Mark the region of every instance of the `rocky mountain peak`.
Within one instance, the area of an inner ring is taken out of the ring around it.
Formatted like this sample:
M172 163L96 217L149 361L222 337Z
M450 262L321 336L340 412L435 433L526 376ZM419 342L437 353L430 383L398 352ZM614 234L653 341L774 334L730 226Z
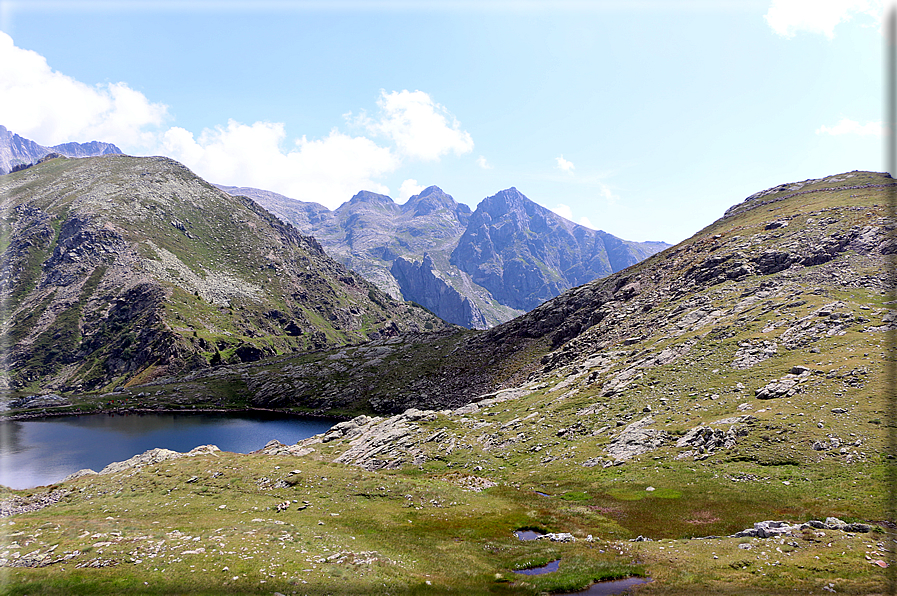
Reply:
M364 204L390 206L397 206L392 198L386 195L376 193L369 191L360 191L350 199L348 203L341 206L338 210L347 205L355 205Z
M486 327L508 320L565 289L624 268L668 246L663 243L632 243L570 222L527 198L513 186L483 200L474 212L437 186L429 186L400 206L389 197L368 191L361 192L332 212L316 204L299 202L258 189L220 187L229 192L251 196L284 220L319 239L327 252L393 296L418 302L447 321L470 327Z
M446 193L437 186L429 186L420 193L411 197L402 207L402 212L416 217L429 215L441 209L445 209L459 215L459 219L464 219L471 214L470 208L466 205L459 203L450 195Z

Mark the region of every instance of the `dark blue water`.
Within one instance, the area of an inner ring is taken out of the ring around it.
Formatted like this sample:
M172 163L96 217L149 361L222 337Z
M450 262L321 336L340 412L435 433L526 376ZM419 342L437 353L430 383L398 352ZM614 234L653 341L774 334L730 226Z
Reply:
M315 418L286 417L263 414L187 413L159 413L122 415L100 414L8 422L0 422L0 484L13 488L27 488L51 484L80 469L87 468L99 471L109 463L126 460L133 456L158 447L184 452L201 445L214 444L224 451L246 453L262 448L269 440L276 439L287 445L325 431L337 421Z

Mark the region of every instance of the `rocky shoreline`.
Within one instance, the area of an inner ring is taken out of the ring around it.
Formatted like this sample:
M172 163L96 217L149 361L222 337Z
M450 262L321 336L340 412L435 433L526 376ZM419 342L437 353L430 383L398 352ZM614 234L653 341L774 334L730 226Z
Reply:
M130 408L104 408L86 411L80 408L62 411L56 410L50 411L26 412L9 415L0 415L0 422L9 422L71 416L83 416L104 414L111 415L132 415L174 413L180 414L203 413L227 413L231 414L250 413L268 413L297 418L303 417L326 419L331 419L335 421L348 420L349 418L331 415L320 414L311 412L301 414L282 409L270 408L259 408L245 407L232 409L219 407L211 408L200 407L182 408Z

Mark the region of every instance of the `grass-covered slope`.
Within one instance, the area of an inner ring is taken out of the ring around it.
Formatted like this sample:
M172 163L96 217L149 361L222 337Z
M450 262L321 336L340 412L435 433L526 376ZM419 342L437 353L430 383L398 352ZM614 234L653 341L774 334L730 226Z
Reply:
M221 362L253 361L261 357L356 342L406 331L442 328L445 324L423 310L394 300L325 255L316 241L283 224L252 201L223 193L168 158L105 157L74 160L56 159L0 178L2 205L2 313L5 383L19 391L95 389L148 381L163 374L179 373Z
M245 399L260 395L290 408L385 413L382 417L359 417L288 449L275 446L265 456L203 455L107 476L91 476L32 492L36 501L60 489L58 504L15 517L7 532L7 561L29 553L46 566L8 569L8 592L18 594L129 591L151 593L517 593L568 592L601 577L644 572L654 580L638 589L644 594L885 594L885 563L894 564L893 544L886 534L886 364L894 320L886 259L895 250L885 207L893 179L880 173L854 172L781 187L753 196L696 236L617 274L572 290L529 313L491 331L382 339L360 346L216 369L158 397L173 400L243 383ZM772 537L729 536L765 520L819 523ZM518 541L510 532L521 527L571 535L575 542ZM559 571L529 578L511 570L561 559ZM386 417L410 405L421 408Z

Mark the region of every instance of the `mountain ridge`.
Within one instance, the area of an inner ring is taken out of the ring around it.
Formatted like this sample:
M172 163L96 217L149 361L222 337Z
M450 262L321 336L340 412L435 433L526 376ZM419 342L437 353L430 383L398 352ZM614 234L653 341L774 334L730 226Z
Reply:
M223 193L171 159L110 155L77 159L58 158L0 177L0 195L3 207L2 236L5 241L0 289L4 297L3 334L10 344L3 354L4 380L15 390L115 387L225 362L254 361L262 357L355 342L409 330L441 329L446 324L422 309L395 301L327 256L318 242L277 219L252 200Z
M511 319L565 289L624 267L668 246L661 242L636 242L621 240L603 231L595 231L564 219L510 188L486 199L473 211L436 186L429 186L400 205L385 195L362 191L332 212L317 204L302 202L256 188L218 186L225 191L254 197L274 213L320 241L335 258L394 296L416 301L453 324L483 329ZM533 243L531 236L550 231L566 239L562 250L551 249L543 239L539 247L498 256L509 244L492 245L486 255L474 249L472 224L489 243L496 230L489 228L493 219L513 224L517 237ZM502 278L505 259L510 270L506 282ZM392 270L401 271L401 282ZM425 253L432 262L424 265ZM556 258L560 251L566 260ZM555 253L547 259L545 252Z
M12 132L0 124L0 175L11 172L15 168L25 167L34 163L51 153L58 153L66 157L77 158L90 157L111 154L122 154L121 150L113 144L97 141L93 141L85 143L69 142L54 146L46 147Z

